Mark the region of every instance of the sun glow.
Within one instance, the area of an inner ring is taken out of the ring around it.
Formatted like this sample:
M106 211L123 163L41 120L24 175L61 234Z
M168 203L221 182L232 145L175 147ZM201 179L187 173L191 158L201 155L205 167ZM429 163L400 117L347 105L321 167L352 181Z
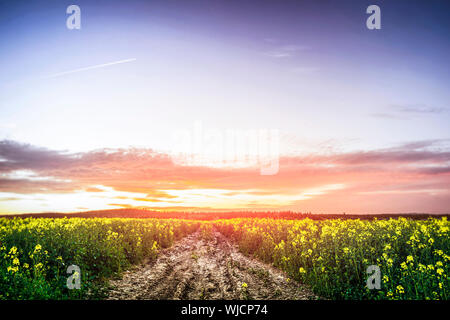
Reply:
M342 189L345 185L339 184L325 186L303 190L288 194L284 194L275 192L271 193L256 189L241 190L237 191L225 189L162 189L152 193L144 193L117 191L110 187L95 185L88 189L93 191L80 190L76 192L59 194L38 193L30 195L18 195L11 193L0 193L1 208L4 213L11 213L20 211L27 212L47 212L51 211L68 212L88 210L97 210L122 207L135 207L139 208L148 207L156 210L175 209L179 207L181 211L186 208L201 210L215 209L222 210L228 210L250 208L276 208L290 205L298 201L309 199L323 195L330 191Z

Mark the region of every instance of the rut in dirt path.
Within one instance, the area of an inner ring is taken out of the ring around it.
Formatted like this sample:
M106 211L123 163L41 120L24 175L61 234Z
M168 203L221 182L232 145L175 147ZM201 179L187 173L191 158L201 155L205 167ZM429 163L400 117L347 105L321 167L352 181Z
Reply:
M161 251L156 261L148 263L125 272L122 279L110 281L111 288L108 299L145 299L154 300L163 299L167 300L176 299L289 299L316 299L315 295L304 286L294 281L289 281L286 275L282 271L254 259L245 256L218 231L213 231L213 238L207 241L201 237L199 231L182 239L169 248ZM246 288L241 287L243 283L247 284Z

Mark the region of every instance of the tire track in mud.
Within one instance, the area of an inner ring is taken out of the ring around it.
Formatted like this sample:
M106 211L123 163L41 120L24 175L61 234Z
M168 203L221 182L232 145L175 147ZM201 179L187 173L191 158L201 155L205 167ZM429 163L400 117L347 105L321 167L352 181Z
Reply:
M182 239L169 248L162 250L155 261L147 263L124 272L122 279L111 280L109 293L107 299L116 300L132 300L136 299L155 300L190 299L194 300L203 299L211 300L218 299L286 299L301 300L318 298L306 287L294 281L289 281L285 273L269 265L244 255L218 231L214 230L211 239L203 239L198 231ZM247 288L242 288L243 283L247 283Z

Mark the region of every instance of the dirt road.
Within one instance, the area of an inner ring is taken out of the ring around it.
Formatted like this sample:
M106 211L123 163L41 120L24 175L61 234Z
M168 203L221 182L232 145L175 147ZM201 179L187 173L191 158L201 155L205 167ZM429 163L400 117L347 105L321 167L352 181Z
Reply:
M161 251L156 261L144 264L124 273L121 280L112 280L108 299L196 299L314 299L315 297L307 288L287 278L285 274L271 266L245 256L219 232L213 231L212 239L206 240L201 237L199 232L190 235L176 243L170 248Z

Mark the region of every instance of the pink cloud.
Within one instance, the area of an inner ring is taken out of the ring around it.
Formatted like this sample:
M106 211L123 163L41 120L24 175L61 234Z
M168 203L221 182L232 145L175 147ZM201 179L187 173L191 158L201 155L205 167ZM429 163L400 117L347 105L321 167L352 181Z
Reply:
M362 152L343 153L289 157L281 156L279 174L271 176L261 176L257 168L215 168L203 166L185 166L174 163L169 155L158 153L150 149L108 149L82 153L69 153L46 149L10 141L0 141L0 192L21 194L40 193L66 193L78 190L101 191L94 186L101 185L119 191L145 193L147 197L133 199L146 202L175 202L176 197L163 190L220 189L229 190L227 196L231 197L244 194L249 196L294 195L306 190L332 184L343 184L344 190L331 190L322 195L305 200L296 201L291 205L282 207L299 210L363 212L372 210L377 212L396 211L420 211L448 212L450 195L450 152L431 149L435 142L421 142L409 144L395 148ZM18 179L10 176L18 170L30 170L38 176L55 178L42 180ZM247 207L254 209L258 206L249 201ZM266 208L273 208L272 204L268 202Z

